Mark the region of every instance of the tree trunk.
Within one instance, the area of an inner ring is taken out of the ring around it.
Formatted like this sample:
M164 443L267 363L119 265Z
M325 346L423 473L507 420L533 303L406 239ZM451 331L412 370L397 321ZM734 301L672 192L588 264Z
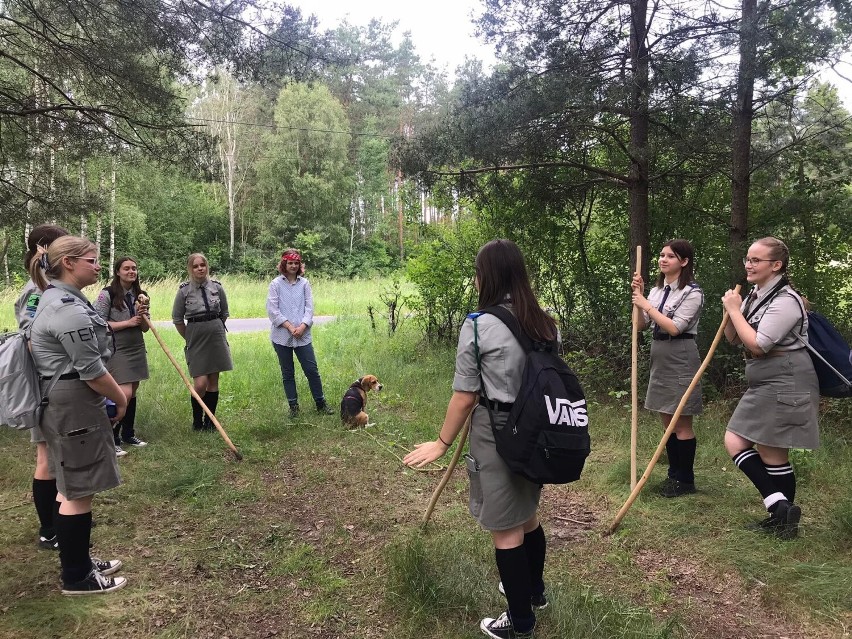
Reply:
M82 160L79 167L79 175L80 187L81 201L85 201L85 199L87 190L85 164ZM86 213L82 212L80 216L80 235L83 237L87 237L88 232L87 217Z
M634 271L639 269L644 279L648 280L647 260L641 265L635 265L635 246L641 246L643 255L648 256L649 240L649 114L648 110L649 90L649 57L646 45L647 0L632 0L631 5L631 21L630 44L631 65L630 108L630 137L629 142L630 168L628 181L629 207L630 260Z
M736 101L733 112L731 224L729 232L730 278L732 284L745 284L744 269L741 258L745 255L748 231L748 213L751 171L750 166L753 111L753 100L757 51L757 0L743 0L740 30L739 52L740 56Z
M116 257L115 236L116 206L116 199L117 185L116 174L117 162L114 156L112 159L111 178L110 201L110 266L114 265Z

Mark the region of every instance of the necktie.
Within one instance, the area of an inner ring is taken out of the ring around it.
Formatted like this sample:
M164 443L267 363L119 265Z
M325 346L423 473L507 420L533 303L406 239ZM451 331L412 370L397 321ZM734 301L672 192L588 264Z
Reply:
M662 313L665 303L670 293L671 288L668 284L664 288L664 294L660 303L657 309L659 313ZM653 334L656 338L660 333L659 326L655 323L653 331Z
M755 289L752 290L747 298L747 300L743 310L743 315L747 317L750 309L757 296L757 293Z
M210 313L210 307L206 292L205 286L203 284L200 288L200 289L205 307L207 313Z
M136 313L135 306L132 294L129 290L124 297L126 302L127 308L133 317Z

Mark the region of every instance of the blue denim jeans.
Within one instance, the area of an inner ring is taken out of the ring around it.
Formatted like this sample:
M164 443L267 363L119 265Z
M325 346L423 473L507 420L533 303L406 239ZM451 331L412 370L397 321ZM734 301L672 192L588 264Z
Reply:
M294 352L308 381L312 396L318 407L324 406L325 402L322 384L315 355L312 344L299 347L288 347L272 342L273 346L278 357L286 397L289 405L294 405L298 401L295 377L295 367L293 357Z

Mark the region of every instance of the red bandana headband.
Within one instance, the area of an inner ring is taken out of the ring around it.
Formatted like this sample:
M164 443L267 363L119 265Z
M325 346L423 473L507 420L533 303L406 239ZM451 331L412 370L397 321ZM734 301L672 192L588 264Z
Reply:
M282 260L287 261L297 261L301 263L301 255L296 251L289 251L282 254Z

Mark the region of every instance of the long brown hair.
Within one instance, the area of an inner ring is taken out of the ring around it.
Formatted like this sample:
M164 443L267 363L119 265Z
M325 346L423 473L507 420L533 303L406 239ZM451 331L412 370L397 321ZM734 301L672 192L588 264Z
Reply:
M49 279L60 279L63 273L62 260L67 257L72 258L80 258L88 252L95 251L96 247L92 242L85 238L67 235L56 239L49 246L47 252L47 266L43 274L40 265L41 257L38 253L31 258L29 266L29 273L34 283L42 290L46 289L48 283L45 278L45 274Z
M523 331L533 340L546 342L556 339L557 333L556 323L540 306L532 290L522 253L515 243L506 239L497 239L489 242L481 247L476 257L475 266L479 287L478 309L505 303L508 297L512 302L514 312Z
M42 224L33 228L29 234L27 240L27 250L24 255L24 267L28 270L32 260L38 251L38 247L47 248L52 242L60 237L70 235L69 231L62 227L50 224Z
M125 296L125 292L121 283L119 275L120 269L124 262L131 261L138 266L138 262L133 258L129 256L118 257L114 264L113 271L114 277L106 288L110 294L112 307L123 311L126 307ZM134 297L138 297L143 291L140 286L137 271L137 278L131 283L131 289Z
M663 248L669 247L679 260L688 259L687 264L681 268L678 280L678 288L682 289L694 281L694 249L690 242L684 239L673 239L663 244ZM657 287L662 288L665 284L665 277L661 271L656 282Z

